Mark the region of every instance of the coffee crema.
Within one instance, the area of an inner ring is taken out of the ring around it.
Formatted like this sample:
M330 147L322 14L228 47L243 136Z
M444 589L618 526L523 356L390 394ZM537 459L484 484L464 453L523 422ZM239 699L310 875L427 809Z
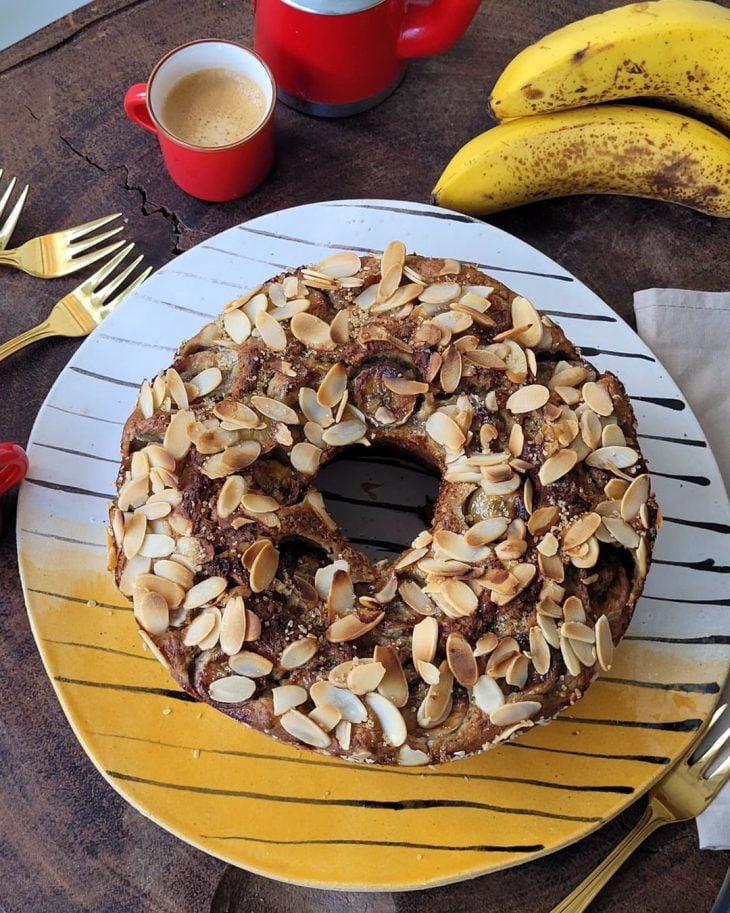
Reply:
M263 120L266 109L266 100L263 92L254 80L234 70L218 67L199 70L184 76L173 85L163 103L160 119L165 129L179 139L191 145L206 147L219 147L238 142L254 131Z

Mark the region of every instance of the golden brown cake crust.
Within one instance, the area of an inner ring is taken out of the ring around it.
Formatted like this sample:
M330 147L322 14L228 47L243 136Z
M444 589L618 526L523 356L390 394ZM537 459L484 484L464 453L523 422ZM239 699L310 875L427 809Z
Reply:
M646 576L658 518L629 400L618 379L589 365L552 321L496 280L453 260L407 256L401 242L392 242L381 257L336 253L316 265L286 272L230 303L222 316L180 347L172 366L142 386L137 406L124 427L117 499L110 509L109 560L121 592L132 599L143 640L189 694L273 737L355 760L386 764L432 764L480 751L548 719L580 698L599 670L610 668L614 646L624 634ZM442 477L432 525L396 561L374 564L351 546L327 513L316 487L316 469L351 445L394 446L433 467Z

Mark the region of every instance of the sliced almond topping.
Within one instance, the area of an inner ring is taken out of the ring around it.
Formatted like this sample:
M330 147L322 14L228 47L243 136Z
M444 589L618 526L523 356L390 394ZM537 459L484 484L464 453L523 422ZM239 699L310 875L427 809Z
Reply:
M141 384L137 404L144 418L151 418L154 412L154 403L152 389L148 381L144 380Z
M400 749L398 755L398 762L400 766L420 766L428 764L430 760L430 756L425 752L419 749L414 749L407 745L403 745Z
M162 559L154 562L154 574L158 576L162 577L179 585L186 591L192 587L194 574L192 570L175 560Z
M461 272L461 264L457 261L450 258L445 258L442 267L438 274L439 275L457 274Z
M297 685L284 685L272 688L273 711L275 716L281 716L289 710L298 706L305 702L308 697L306 690L302 687Z
M282 652L280 659L280 663L281 667L287 670L298 668L304 665L315 656L319 649L318 640L312 636L307 636L287 645L287 646Z
M465 583L459 580L453 579L447 579L442 583L440 593L441 598L450 606L457 615L464 616L472 616L478 607L478 598L472 589Z
M613 538L620 544L626 548L633 549L637 548L640 540L638 532L623 519L616 517L603 517L603 524Z
M530 719L542 709L542 703L535 701L516 701L512 703L506 703L494 710L491 714L491 720L493 724L502 727L507 726Z
M406 604L415 611L424 616L430 616L436 613L436 607L414 580L405 580L400 583L398 590L401 597Z
M254 694L256 686L254 681L244 676L231 675L216 680L211 683L208 692L210 698L219 703L240 703L246 701Z
M579 597L572 595L565 599L563 606L563 616L566 622L579 622L584 623L586 619L585 611L582 602Z
M330 349L334 346L330 334L330 326L323 320L309 313L302 312L296 314L291 318L290 327L292 334L307 347L316 350L325 350Z
M524 540L511 538L497 544L494 550L495 554L501 561L505 562L519 559L527 550L527 544Z
M338 279L354 276L362 267L361 261L359 256L353 252L338 252L327 257L315 265L315 269L327 276Z
M314 422L324 428L330 426L333 422L333 418L331 409L321 405L318 401L317 393L311 388L304 387L299 390L299 403L304 415L309 421Z
M558 364L548 385L553 389L558 386L574 387L583 382L587 375L587 369L582 365L573 365L566 363L561 363L562 367Z
M453 345L449 345L443 355L443 360L440 372L440 383L444 392L451 393L456 390L461 380L462 374L462 357L460 351Z
M342 616L351 611L354 605L355 595L352 579L348 571L340 567L336 567L332 575L327 598L328 617L333 620L338 616Z
M547 532L535 548L545 557L551 557L557 554L559 547L559 541L551 532Z
M487 546L472 546L468 544L465 537L449 530L439 530L435 532L433 536L433 545L434 553L437 558L445 557L468 563L476 563L484 560L490 555L491 551Z
M169 609L168 604L162 595L137 583L133 592L134 615L141 627L150 635L161 635L167 630L169 623ZM151 575L139 575L143 576L153 576Z
M604 487L604 493L609 500L616 501L621 501L629 486L629 482L618 478L612 478ZM624 519L632 519L632 517L624 517ZM637 479L643 478L640 475Z
M151 573L143 573L138 575L135 580L135 587L139 587L143 589L149 590L162 596L170 609L174 609L182 603L185 597L185 589L181 586L173 581L163 577L159 577ZM138 560L139 556L133 560Z
M353 302L354 304L363 309L371 308L375 303L378 290L378 283L374 283L365 288L363 291L356 296Z
M285 350L287 346L287 339L285 331L279 322L270 314L266 311L261 311L256 316L256 327L268 349L281 352ZM241 312L232 312L236 314Z
M137 451L132 454L130 462L130 477L135 480L149 475L150 467L148 458L144 451Z
M438 282L430 285L420 294L419 298L423 303L437 305L442 305L456 300L462 293L461 286L455 282Z
M583 385L581 392L584 400L593 411L599 415L604 416L610 416L613 411L613 402L610 394L607 388L603 384L592 382L588 382Z
M317 681L310 688L310 697L316 706L331 704L337 707L341 714L343 719L355 724L364 722L368 717L367 711L361 700L346 689L338 687L328 681Z
M530 656L536 672L540 675L545 675L549 671L551 658L549 647L542 630L539 626L532 626L529 632Z
M474 656L477 657L488 655L496 648L499 642L497 635L492 632L488 632L487 634L480 636L474 648Z
M357 442L362 439L367 429L365 424L358 420L349 419L329 427L325 429L322 435L323 441L330 446L346 446Z
M577 547L588 541L594 534L601 524L601 517L598 513L590 512L582 515L578 520L573 522L570 526L563 530L562 537L563 548L568 551Z
M347 389L348 378L346 369L343 364L337 362L330 368L322 381L316 394L317 403L321 406L331 408L335 406L339 403Z
M592 450L599 446L601 441L602 427L599 419L596 413L589 409L581 414L580 421L581 436L586 446Z
M258 641L261 635L261 622L257 615L246 608L245 613L245 642L254 642Z
M278 510L281 506L277 500L270 496L253 492L246 492L241 499L241 505L245 511L255 514L266 513Z
M505 407L514 414L520 414L535 411L543 406L549 401L550 393L548 388L539 384L531 384L520 388L513 393L508 399Z
M583 622L575 621L565 621L560 628L560 632L561 636L567 637L572 641L580 641L586 643L595 643L595 634L593 629Z
M306 475L314 475L318 470L322 453L322 450L309 442L298 442L292 449L290 453L291 466L298 471Z
M387 246L383 253L381 260L381 279L377 292L377 301L385 301L393 294L400 284L405 258L405 245L400 241L392 241Z
M508 446L511 454L516 457L520 457L524 448L524 432L521 425L515 423L512 427L509 438Z
M570 449L563 449L548 458L543 464L538 473L540 481L543 486L548 486L564 476L573 469L578 460L576 452Z
M626 446L626 439L624 434L620 427L616 424L608 424L602 428L601 443L603 447L614 446Z
M185 646L197 646L208 637L213 630L216 624L216 615L212 612L203 611L193 619L186 632L183 642Z
M525 348L537 346L541 341L543 329L539 314L527 298L520 296L516 296L511 303L511 312L513 327L524 327L526 328L514 338Z
M211 479L222 478L251 465L259 456L262 446L256 441L250 440L228 448L221 453L217 453L205 460L202 467L203 473Z
M239 345L245 342L250 336L252 329L251 321L247 315L243 310L237 309L225 312L223 318L224 327L229 336Z
M299 424L299 418L295 410L285 404L266 396L258 395L251 396L251 403L258 412L267 417L273 420L288 424Z
M429 616L425 617L413 627L412 636L412 653L414 662L424 662L431 663L435 655L437 646L439 629L437 621L434 617Z
M599 448L587 456L585 462L590 466L613 471L613 468L623 469L634 465L639 460L639 454L633 448L626 446L611 446Z
M560 649L566 667L569 673L574 676L580 675L581 671L581 664L573 649L571 641L568 638L560 637Z
M445 660L439 667L439 682L429 687L426 697L418 709L417 716L417 723L424 729L434 728L442 723L446 719L452 708L453 676Z
M596 652L599 664L604 671L610 670L613 660L614 644L609 621L607 615L601 615L596 623L595 630L595 639Z
M322 704L308 714L310 719L312 720L326 732L330 732L342 721L342 717L338 708L331 704Z
M225 590L227 586L227 579L220 576L213 576L205 579L191 588L186 595L184 603L184 608L188 610L200 607L217 599Z
M402 707L407 704L409 696L408 685L395 647L377 644L373 656L374 662L383 666L384 674L377 686L377 690L397 707Z
M169 556L175 549L175 540L170 536L163 534L147 533L144 537L138 553L145 557L154 558L164 558Z
M246 630L246 612L243 599L239 596L228 598L222 614L220 634L220 644L223 651L230 656L239 652L244 642Z
M495 649L491 654L487 663L486 670L487 674L497 678L503 676L507 668L511 663L514 656L520 654L520 647L514 637L509 636L501 639Z
M385 387L392 392L398 395L413 396L428 392L429 388L429 384L422 382L413 380L399 376L394 377L386 376L383 381Z
M238 674L254 678L266 676L270 673L273 667L272 662L265 657L251 651L242 651L229 657L228 664L231 669Z
M279 562L279 553L270 540L264 540L265 543L254 557L249 574L249 583L253 592L262 592L269 586L275 577Z
M560 510L558 506L554 505L541 507L534 511L527 522L527 527L532 536L541 536L548 532L558 519L560 514Z
M426 431L433 440L450 451L456 453L462 448L466 440L465 434L452 418L443 412L433 412L426 421Z
M222 383L222 374L219 368L215 367L211 367L202 371L190 380L190 384L197 390L197 398L201 398L206 396L213 392Z
M369 622L365 623L356 615L347 615L339 618L328 627L325 633L327 640L332 643L339 643L355 640L372 630L381 622L385 614L382 612Z
M508 518L504 517L494 517L478 522L468 529L464 535L464 541L471 549L476 549L500 538L506 533L509 522Z
M504 695L499 685L493 678L488 675L480 675L473 687L472 695L475 705L485 714L490 715L504 704Z
M650 480L648 475L644 474L637 477L630 483L621 500L621 515L624 521L630 521L636 517L641 509L646 503L648 499L650 491Z
M126 558L130 559L139 553L146 538L147 524L147 519L143 513L137 512L128 519L124 527L123 550Z
M314 720L295 709L290 709L280 717L281 726L291 735L298 740L315 748L326 749L331 745L331 738Z
M376 690L379 686L385 674L385 668L382 663L374 661L369 663L353 665L347 677L346 682L347 688L354 694L359 695L363 695Z
M465 687L472 687L476 682L479 675L476 660L469 644L463 635L457 632L453 632L448 635L446 646L447 662L457 682Z
M227 478L222 487L219 493L216 504L216 510L219 517L226 518L232 514L239 506L245 489L245 481L242 476L232 475Z
M148 477L141 477L136 479L129 479L121 488L118 495L117 502L118 508L123 511L133 508L139 507L147 501L149 490L149 481Z
M547 643L556 649L560 648L560 639L554 618L547 615L537 614L537 623L544 636Z
M395 747L403 745L407 738L407 727L400 710L384 696L376 691L365 695L365 701L376 717L380 725L385 742Z
M522 689L525 686L529 669L529 660L524 654L519 654L512 659L507 668L505 674L505 680L508 685Z

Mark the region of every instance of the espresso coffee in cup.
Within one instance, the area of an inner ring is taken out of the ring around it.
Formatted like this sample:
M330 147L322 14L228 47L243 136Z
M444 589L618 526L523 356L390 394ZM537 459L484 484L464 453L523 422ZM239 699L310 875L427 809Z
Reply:
M273 163L275 138L274 112L276 99L276 88L268 67L254 52L234 42L220 39L200 39L172 50L155 65L147 82L132 85L124 96L124 109L131 120L156 135L169 174L181 189L202 200L218 202L236 199L252 191L264 180Z
M168 131L181 140L191 145L205 147L227 146L244 138L255 130L262 121L266 112L266 100L260 87L250 78L236 71L222 67L213 67L193 72L180 78L168 92L160 112L160 120Z

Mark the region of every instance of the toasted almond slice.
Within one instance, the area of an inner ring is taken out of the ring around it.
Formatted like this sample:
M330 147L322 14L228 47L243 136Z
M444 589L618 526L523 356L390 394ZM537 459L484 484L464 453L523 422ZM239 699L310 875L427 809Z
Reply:
M341 748L346 751L349 749L351 741L352 725L350 721L348 720L341 719L335 729L335 736Z
M461 272L461 264L457 261L451 258L445 258L442 267L438 274L439 275L457 274Z
M273 711L275 716L281 716L289 710L298 706L305 702L308 697L306 690L302 687L297 685L284 685L272 688Z
M341 714L338 708L331 704L323 704L316 708L307 715L312 720L326 732L331 732L342 720Z
M251 403L258 412L271 419L286 424L299 424L299 418L295 410L285 404L266 396L258 395L251 396Z
M214 613L204 611L195 617L187 629L183 642L185 646L196 646L206 639L216 625L216 617Z
M409 696L408 684L396 650L393 646L377 644L373 656L374 662L383 665L384 673L376 689L397 707L402 707L407 704Z
M474 685L472 692L472 698L477 707L484 713L491 716L491 714L504 704L504 695L498 683L490 675L480 675Z
M254 557L249 574L249 583L253 592L262 592L271 584L277 572L279 561L279 553L270 540L265 540L265 544Z
M165 469L169 472L174 473L176 468L176 461L173 455L163 446L159 444L153 443L148 445L143 451L139 451L132 456L141 455L146 456L150 467L156 467Z
M482 478L481 487L485 494L491 497L504 497L514 493L520 488L522 481L518 474L511 474L511 477L501 481L492 481L487 478ZM531 480L527 479L526 483Z
M392 377L385 376L383 382L385 387L392 392L398 395L413 396L428 392L429 388L429 384L419 381L412 380L401 376Z
M453 345L449 345L443 355L443 360L440 372L440 383L444 392L451 393L455 391L460 383L462 375L462 357L460 351Z
M376 690L380 684L385 674L385 668L381 662L371 662L369 663L353 665L347 677L347 687L353 694L360 695L364 695Z
M354 304L363 309L369 309L375 304L378 290L378 283L374 283L365 288L363 291L356 296L353 302Z
M551 505L538 508L533 512L527 522L527 527L532 536L541 536L548 532L558 519L560 514L560 508L556 505Z
M282 352L287 348L287 339L285 331L279 322L270 314L266 311L261 311L256 316L256 328L260 334L263 341L269 350Z
M608 447L602 447L594 451L587 456L585 462L589 465L597 468L613 470L613 468L624 469L634 465L639 460L639 454L633 448L626 446L610 446Z
M461 296L462 292L461 286L455 282L438 282L432 284L425 288L419 296L419 300L426 304L443 305L455 300Z
M192 587L193 583L193 571L175 560L162 559L155 562L153 571L155 575L162 577L179 585L186 591Z
M330 592L334 575L337 570L341 569L349 572L349 563L344 559L337 559L330 564L320 568L316 571L314 579L314 585L317 593L322 600L326 600Z
M333 620L338 616L344 616L353 609L355 598L355 594L352 580L348 571L338 566L333 572L327 598L328 617Z
M170 536L163 534L148 533L144 537L141 545L139 549L139 554L151 558L165 558L172 554L175 549L175 540Z
M530 628L529 634L530 652L530 656L536 672L540 675L545 675L549 671L551 659L550 649L541 627L537 625Z
M574 549L586 542L591 538L601 524L601 516L597 513L593 512L589 512L584 514L570 525L563 530L562 535L562 540L563 548L567 551Z
M563 604L563 616L566 622L577 622L584 623L586 619L584 607L582 602L579 597L572 595L566 598Z
M407 727L402 715L397 707L383 695L376 692L372 692L365 695L365 700L377 719L385 742L395 747L399 747L405 743L407 736Z
M514 423L510 432L508 446L511 454L516 457L520 457L524 448L524 432L521 425Z
M478 638L473 651L475 657L478 657L490 654L497 646L499 642L497 635L492 632L488 632Z
M596 623L595 630L595 642L597 658L602 670L606 671L610 671L613 662L614 644L609 621L607 615L601 615Z
M465 434L452 418L445 413L438 411L431 414L426 422L426 431L434 441L452 452L458 452L463 446L466 440Z
M164 598L170 609L176 609L183 601L186 594L184 588L173 581L163 577L159 577L151 573L141 573L136 576L134 585L151 591L160 595ZM136 555L135 562L139 557L142 561L147 560Z
M337 361L329 370L322 381L316 394L317 403L321 406L327 408L331 408L335 406L339 403L347 389L348 378L346 369L343 364Z
M510 703L506 703L496 709L490 714L492 723L498 726L507 726L530 719L542 709L541 702L525 700L527 701L517 701Z
M291 319L296 314L306 311L310 306L311 302L304 297L287 300L285 304L274 308L268 312L273 319L279 322Z
M603 384L592 382L588 382L583 385L581 392L584 400L593 411L599 415L604 416L610 416L613 412L613 402L610 394L608 390Z
M576 657L582 666L590 668L596 663L596 655L595 646L580 640L574 639L570 639L570 645Z
M280 724L288 733L298 740L315 748L326 749L331 745L331 738L314 720L295 709L290 709L280 717Z
M189 383L194 387L197 392L196 398L201 398L207 396L220 386L222 382L222 374L219 368L215 367L210 367L202 371L191 379Z
M361 261L359 256L353 252L339 252L328 256L314 266L316 270L325 275L336 279L354 276L362 267Z
M509 519L505 517L493 517L478 522L468 529L464 535L464 541L467 546L473 549L479 548L500 538L506 533L509 523Z
M374 599L381 604L386 604L390 602L394 599L398 589L398 581L395 574L391 573L387 580L379 590L374 593Z
M611 478L607 484L604 487L603 491L607 498L612 501L621 501L629 486L629 482L618 478ZM626 519L633 519L631 518L623 518ZM642 478L641 476L636 478Z
M124 527L123 542L123 551L126 558L130 559L139 553L146 538L147 528L147 519L144 514L140 512L135 512L126 522Z
M318 401L317 393L311 388L305 387L301 387L299 393L299 404L306 419L319 425L323 428L329 427L333 422L333 418L331 409L321 405Z
M552 390L557 386L575 387L583 382L587 375L587 369L582 365L571 365L567 363L562 363L563 367L557 366L548 384Z
M216 510L219 517L226 518L230 516L239 506L245 489L245 480L240 475L232 475L226 479L219 493L216 504Z
M430 756L425 752L420 749L414 749L407 745L403 745L400 749L398 755L398 764L401 766L421 766L430 763Z
M520 296L516 296L511 303L511 312L513 327L525 327L515 338L524 347L533 347L538 345L541 341L543 329L539 314L527 298Z
M169 609L168 604L162 595L137 583L134 588L133 595L134 615L141 627L150 635L161 635L167 630L169 623ZM153 576L151 575L139 575L143 576Z
M406 604L415 611L424 616L430 616L436 613L436 607L414 580L403 580L398 587L398 591L401 597Z
M281 506L277 500L270 496L254 492L246 492L241 499L241 505L245 511L255 514L274 512L278 510Z
M296 314L291 318L290 327L292 334L307 347L316 350L322 350L331 349L334 344L331 339L329 324L317 317L306 312Z
M273 663L265 657L251 651L245 650L229 657L228 664L231 669L238 674L252 678L256 678L265 676L269 674L273 667Z
M137 404L144 418L151 418L155 409L152 389L148 381L144 380L141 384Z
M572 470L578 460L577 454L574 450L568 449L562 449L555 454L549 457L543 464L538 473L540 481L543 486L549 486Z
M240 309L225 312L223 318L224 328L233 341L239 345L244 343L250 336L252 329L251 321L245 312Z
M214 680L209 687L208 692L210 698L219 703L241 703L248 700L255 692L256 686L254 681L244 676L231 675Z
M126 511L130 508L138 508L147 501L149 490L149 477L141 477L136 479L130 479L124 483L119 492L117 499L117 505L120 510Z
M307 636L287 645L282 652L280 659L280 663L281 667L287 670L298 668L304 665L315 656L319 648L318 640L312 636Z
M472 616L478 607L478 598L472 589L465 583L459 580L453 579L448 579L443 581L440 592L440 596L461 616Z
M559 547L558 539L549 531L536 546L537 550L545 557L551 557L557 554Z
M549 401L550 393L548 388L540 384L531 384L519 388L509 397L506 403L506 408L514 414L521 414L535 411L541 408Z
M521 539L511 538L499 543L495 546L494 553L501 561L506 562L518 559L524 555L527 550L527 542Z
M621 428L616 424L608 424L602 428L601 443L603 447L614 446L626 446L626 438Z
M627 522L633 520L639 513L643 505L645 505L648 499L651 485L650 480L648 475L644 474L637 477L630 483L621 500L621 517Z
M604 517L602 522L605 527L613 538L620 544L626 548L633 549L637 548L640 540L639 533L629 524L621 518L613 517Z
M187 610L197 608L212 602L218 598L225 590L228 584L226 577L216 576L212 576L205 579L192 587L188 592L185 598L183 606Z
M466 543L466 537L448 530L439 529L433 535L433 545L434 555L438 558L445 557L470 564L482 561L489 557L491 550L488 546L472 546Z
M505 667L506 672L505 660L510 664L513 657L520 654L520 648L518 643L514 637L508 636L502 638L494 650L489 657L486 669L487 674L497 677L501 677L501 667Z
M431 663L435 655L437 646L439 629L437 621L434 617L429 616L425 617L413 627L412 636L412 653L414 662L424 662Z
M457 632L451 632L447 639L446 648L447 662L457 682L466 688L474 686L479 676L477 665L472 649L464 636Z
M309 692L311 698L317 707L326 704L331 704L337 707L341 714L343 719L355 724L364 722L368 717L366 708L359 698L346 689L338 687L328 681L318 681L311 685Z
M567 637L572 641L579 641L591 644L595 642L595 634L593 629L583 622L575 621L565 621L559 628L561 636Z
M298 471L306 475L314 475L318 470L322 454L322 450L309 442L298 442L292 449L290 453L291 466Z
M348 419L325 429L322 435L324 443L330 446L346 446L360 441L363 437L367 429L364 423L356 419Z
M244 642L254 642L258 641L261 635L262 626L259 617L247 608L245 611L245 633Z
M429 687L426 697L417 710L417 723L424 729L434 728L442 723L448 716L452 709L453 676L446 661L443 661L439 668L439 682Z
M150 471L150 465L145 451L137 451L132 454L130 462L130 477L134 480L148 476ZM173 469L175 468L173 462Z
M560 638L555 620L550 616L542 614L537 614L537 623L548 644L556 649L560 648Z
M358 616L354 614L343 616L334 621L327 629L325 633L326 639L332 643L348 642L357 639L375 628L382 620L384 616L384 612L380 612L374 619L367 623L362 621Z
M524 654L519 654L514 656L507 667L505 674L505 680L508 685L521 689L525 686L529 669L529 660Z
M220 642L221 648L227 655L232 656L240 651L245 639L246 627L246 612L243 599L239 595L228 599L222 614L220 634Z

